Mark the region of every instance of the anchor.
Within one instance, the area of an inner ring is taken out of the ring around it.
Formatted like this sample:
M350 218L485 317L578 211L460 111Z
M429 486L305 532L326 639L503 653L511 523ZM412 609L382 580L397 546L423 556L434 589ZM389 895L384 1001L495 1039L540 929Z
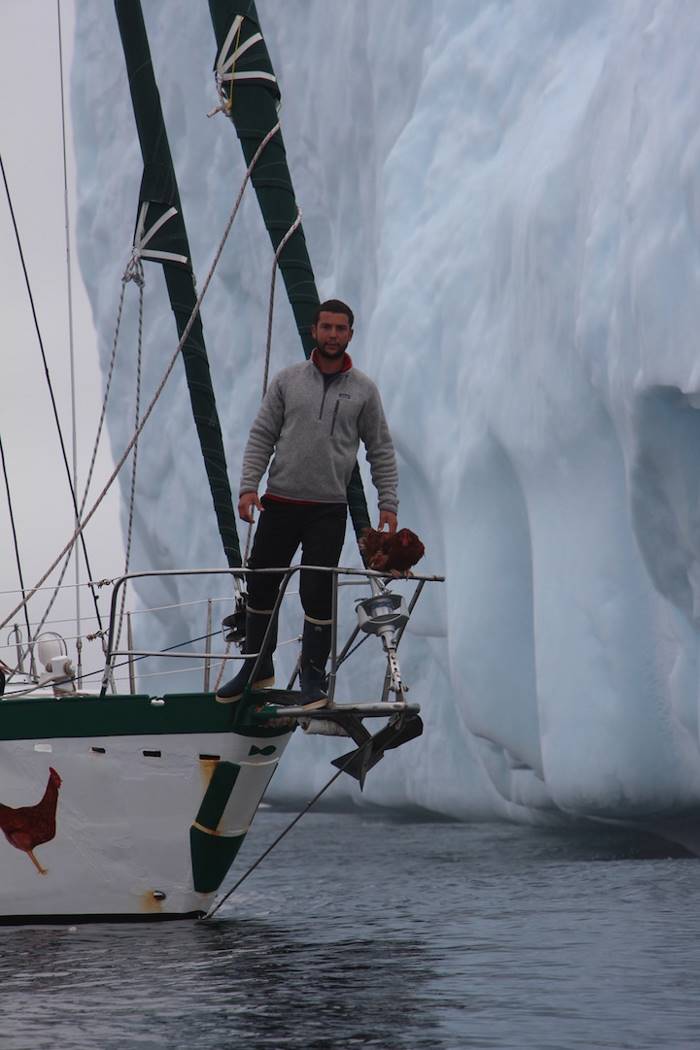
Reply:
M373 595L356 603L358 630L380 637L387 659L387 669L382 701L333 704L311 712L299 703L300 693L296 691L271 689L244 694L244 701L253 722L278 723L286 719L292 726L296 721L308 732L323 735L350 737L355 743L357 748L332 761L332 765L358 780L362 790L368 772L381 760L387 750L396 748L422 735L424 727L418 704L409 704L406 700L407 689L402 679L397 651L400 634L411 616L402 596L391 592L375 577L369 577ZM388 717L388 723L372 735L362 721L372 717ZM394 693L396 699L388 700L389 693ZM260 706L261 694L264 694L264 704ZM249 707L257 701L257 709Z

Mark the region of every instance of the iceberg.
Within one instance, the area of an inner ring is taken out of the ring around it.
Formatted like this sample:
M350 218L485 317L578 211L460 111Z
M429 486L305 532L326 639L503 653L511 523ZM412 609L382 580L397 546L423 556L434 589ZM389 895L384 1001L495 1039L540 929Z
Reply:
M507 817L531 822L589 818L635 822L680 836L700 804L698 631L700 626L700 366L696 344L700 321L700 79L696 74L700 21L694 0L507 3L503 0L286 0L258 0L258 10L282 90L282 127L320 293L345 298L357 312L354 358L380 385L401 463L401 519L426 541L425 571L445 572L447 584L434 586L405 642L404 673L425 715L426 735L371 772L364 797L374 804L417 807L460 818ZM72 94L78 172L80 261L107 367L123 268L131 238L140 163L116 25L102 6L78 0ZM143 4L198 276L205 275L245 170L238 144L223 116L212 120L214 41L206 4ZM202 312L235 491L243 446L261 389L271 265L269 243L252 193L245 202ZM180 375L172 380L143 440L133 566L223 565ZM152 392L175 343L158 273L147 273L144 388ZM296 737L274 785L279 794L304 794L325 781L334 746ZM119 370L108 422L114 451L123 449L132 428L133 367ZM282 291L277 292L271 367L291 364L301 353ZM183 609L160 620L152 642L200 634L202 614ZM133 352L136 321L131 310L122 352ZM342 560L358 564L350 538ZM169 599L187 598L173 583ZM347 688L363 686L362 670ZM286 635L300 629L291 615Z

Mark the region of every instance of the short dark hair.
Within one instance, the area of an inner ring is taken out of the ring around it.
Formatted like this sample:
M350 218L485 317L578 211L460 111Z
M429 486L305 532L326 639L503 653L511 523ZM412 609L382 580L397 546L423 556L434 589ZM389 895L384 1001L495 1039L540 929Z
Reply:
M353 312L349 306L343 302L337 299L329 299L318 306L315 311L312 322L313 326L317 325L321 312L327 312L345 314L348 318L349 322L349 326L352 330L354 322L354 316Z

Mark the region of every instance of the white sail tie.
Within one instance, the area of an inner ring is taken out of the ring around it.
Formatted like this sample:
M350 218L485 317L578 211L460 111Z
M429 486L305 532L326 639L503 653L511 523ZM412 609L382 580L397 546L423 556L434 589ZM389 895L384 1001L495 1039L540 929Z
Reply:
M234 19L222 46L221 50L217 59L216 67L216 71L219 72L223 69L226 61L226 56L238 34L243 24L244 19L244 15L237 15Z
M134 261L140 259L149 259L162 262L166 261L188 264L188 257L180 254L160 251L145 248L159 230L172 218L179 213L173 205L165 212L149 228L145 229L146 218L150 201L144 201L141 206L134 237L134 243L130 263L127 267L127 272Z
M232 70L240 56L257 43L263 39L262 34L259 31L250 37L242 44L234 50L228 58L222 63L216 65L223 81L231 80L231 75L228 70ZM266 76L271 76L267 73Z
M238 14L234 19L217 58L215 69L215 75L217 91L221 99L220 104L209 112L206 116L211 117L220 112L230 113L231 99L226 93L223 85L237 81L266 81L276 84L277 80L275 75L262 70L235 72L235 67L239 58L252 47L263 40L263 35L259 31L254 33L240 45L236 46L244 20L244 16Z

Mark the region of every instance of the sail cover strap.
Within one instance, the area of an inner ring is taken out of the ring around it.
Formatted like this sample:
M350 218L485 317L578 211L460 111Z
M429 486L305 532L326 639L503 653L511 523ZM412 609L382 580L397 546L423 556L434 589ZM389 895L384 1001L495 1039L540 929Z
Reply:
M262 80L277 83L276 78L272 72L257 69L253 70L235 71L236 64L242 55L257 43L263 40L262 33L256 31L240 45L238 41L244 21L244 15L237 15L233 21L219 53L215 68L218 85L238 80Z
M151 202L145 200L140 207L133 243L133 257L136 258L176 262L186 265L189 261L188 256L176 253L145 248L167 222L178 215L178 210L174 206L165 211L146 231L145 226L147 215Z

